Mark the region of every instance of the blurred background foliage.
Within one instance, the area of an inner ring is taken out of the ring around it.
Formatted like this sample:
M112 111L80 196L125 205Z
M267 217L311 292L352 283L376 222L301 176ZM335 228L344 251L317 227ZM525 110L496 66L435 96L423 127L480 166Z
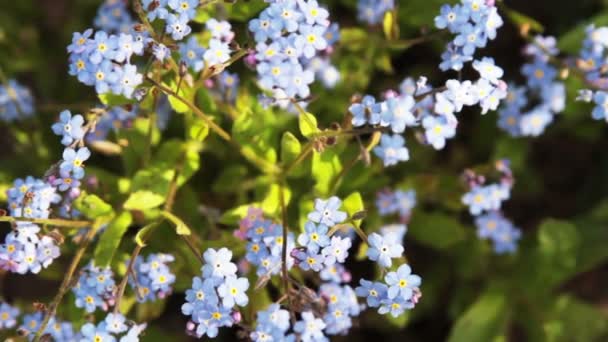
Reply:
M456 138L441 152L419 144L409 135L410 161L384 170L377 161L369 168L358 162L339 185L319 185L319 178L300 171L288 182L290 192L289 223L295 227L315 196L335 192L343 198L358 190L370 209L377 191L385 187L417 190L418 200L405 241L407 260L423 279L421 303L403 319L386 319L372 311L365 312L349 336L335 340L361 341L379 337L387 341L608 341L608 190L607 125L590 119L591 106L572 101L581 83L569 77L567 108L541 137L534 139L512 138L497 128L495 112L482 116L476 111L463 111ZM0 124L0 203L13 179L30 175L39 176L59 158L61 147L49 128L61 109L83 112L99 103L93 91L68 75L66 47L73 32L90 27L101 0L4 0L0 2L0 68L9 78L16 78L34 91L38 110L36 118L13 124ZM375 94L398 85L404 77L426 75L431 84L440 84L453 75L441 73L437 67L446 40L442 36L408 48L389 46L380 27L368 28L356 22L354 0L319 1L330 8L331 20L342 25L342 41L333 58L344 78L335 90L313 89L316 98L309 107L323 128L342 120L353 94ZM245 248L231 238L240 210L230 210L253 202L266 204L266 211L278 213L276 198L280 190L272 187L270 178L251 166L211 133L200 154L187 157L193 168L191 179L180 189L174 210L197 233L200 247L230 245L238 255ZM510 158L516 179L511 200L506 203L505 214L524 230L519 252L511 256L495 256L488 245L476 238L472 220L459 201L465 189L458 178L464 168L490 164L498 158ZM184 292L200 266L169 229L158 229L146 250L176 253L176 292L166 300L133 307L131 317L152 322L143 341L189 340L183 332L186 319L180 312ZM545 34L557 36L563 53L576 54L582 40L583 29L587 24L608 25L608 1L578 0L506 0L506 6L541 23ZM273 162L277 160L282 132L298 133L296 117L274 110L264 110L255 100L256 89L245 80L237 105L231 133L246 144L254 134L261 138L251 148ZM116 206L127 198L120 186L129 186L138 166L141 149L137 142L146 131L146 117L115 136L130 141L121 156L105 156L95 152L87 171L98 176L104 186L95 193ZM62 248L62 259L36 277L2 274L2 296L29 309L33 301L48 301L57 288L74 248L69 241ZM498 35L480 54L493 57L505 71L505 81L524 82L518 71L524 60L520 52L525 43L517 26L502 13L505 23ZM398 23L401 39L416 38L432 29L433 18L445 0L403 0L398 2ZM215 14L231 18L240 44L247 45L246 22L265 6L261 0L226 5ZM183 116L173 115L167 130L161 133L164 143L155 145L153 160L158 165L175 165L176 159L168 140L183 137L184 129L193 125ZM354 145L340 144L324 153L324 173L348 163L358 152ZM132 225L112 262L119 275L124 274L124 262L133 247L132 237L139 225ZM86 319L68 295L58 313L62 318L80 323ZM226 115L204 92L196 97L206 111L219 117ZM370 275L371 263L354 260L350 265L356 279ZM372 211L363 224L368 233L387 223ZM256 76L239 62L229 68L247 80ZM253 307L266 305L271 298L265 294L254 301ZM234 332L222 331L219 340L234 340ZM311 169L310 160L299 167ZM125 305L133 304L133 297L128 297Z

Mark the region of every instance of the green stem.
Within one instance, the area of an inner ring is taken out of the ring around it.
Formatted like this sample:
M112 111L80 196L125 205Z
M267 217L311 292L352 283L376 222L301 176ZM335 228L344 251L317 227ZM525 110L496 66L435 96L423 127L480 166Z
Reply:
M92 222L88 221L84 221L57 219L39 219L20 217L4 216L0 216L0 222L9 222L13 223L20 222L29 222L33 223L58 227L75 228L83 228L91 226Z
M39 342L51 318L55 316L56 310L62 299L69 290L72 279L80 261L85 253L86 249L102 224L106 221L98 218L86 234L69 267L63 280L58 292L52 302L48 306L45 316L33 340L35 342Z

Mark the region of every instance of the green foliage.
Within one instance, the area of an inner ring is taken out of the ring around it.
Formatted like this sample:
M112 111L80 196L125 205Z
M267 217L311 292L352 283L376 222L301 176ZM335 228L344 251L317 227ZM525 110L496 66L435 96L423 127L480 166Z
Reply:
M94 255L94 260L96 265L102 267L109 266L113 258L115 253L119 246L123 236L131 224L132 222L132 216L127 212L123 212L114 218L100 236L99 241L96 245Z

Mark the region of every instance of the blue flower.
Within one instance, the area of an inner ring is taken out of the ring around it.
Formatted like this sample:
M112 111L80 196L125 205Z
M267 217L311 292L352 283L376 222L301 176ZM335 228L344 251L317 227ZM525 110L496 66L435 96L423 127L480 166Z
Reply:
M230 48L228 44L217 39L211 39L209 43L209 48L204 52L203 57L206 66L211 66L217 64L222 64L230 59Z
M401 256L404 250L403 246L399 243L386 239L377 233L373 233L368 236L369 247L367 251L367 255L369 259L373 261L377 261L380 266L385 267L392 267L392 258L397 258Z
M517 249L517 243L521 236L521 231L517 228L516 228L511 224L505 224L500 226L500 229L496 233L493 239L494 245L494 251L499 254L510 253L514 253Z
M501 67L496 66L493 58L489 57L483 57L482 60L475 60L473 63L473 68L478 71L482 78L487 80L493 84L497 84L499 80L503 75L504 73Z
M125 323L126 319L122 314L118 313L109 313L105 318L104 322L106 326L107 332L115 334L119 334L128 330L127 326Z
M406 218L410 216L412 210L416 204L416 191L412 190L406 191L396 190L394 196L396 204L397 210L402 218Z
M394 299L399 296L404 300L408 300L412 297L414 288L418 288L421 283L421 279L418 275L411 274L411 269L409 265L403 263L396 272L390 272L385 276L385 280L388 286L389 286L387 294L389 299Z
M167 6L168 0L142 0L142 4L144 9L146 10L148 19L151 21L158 19L166 19L169 13ZM154 2L155 6L151 11L151 7Z
M328 246L330 241L329 237L327 235L328 227L323 224L319 224L317 225L313 222L307 221L304 228L305 232L299 235L297 241L300 245L304 246L311 251L318 252L320 248Z
M301 314L302 320L298 321L294 326L294 331L300 334L300 338L303 342L318 341L322 341L327 340L323 333L323 329L327 326L321 318L315 318L313 313L310 311L306 311Z
M547 108L537 107L530 112L525 114L521 117L520 126L521 131L522 135L527 136L538 136L543 133L546 128L553 120L554 116Z
M343 202L336 196L332 196L327 200L316 198L314 205L314 211L308 214L308 219L314 222L323 224L328 227L331 227L346 220L347 216L345 212L339 210Z
M182 40L183 38L191 33L191 29L188 23L190 19L186 13L184 13L177 15L173 14L169 14L167 18L166 33L169 33L174 40Z
M466 24L455 38L454 40L454 44L459 47L462 47L462 51L465 55L472 56L477 48L485 47L487 43L487 38L479 27L470 24Z
M138 55L142 55L144 51L144 46L142 42L134 40L132 35L128 34L121 33L118 37L117 46L117 50L115 55L114 60L118 62L130 62L130 58L133 54Z
M213 248L209 248L204 254L203 256L206 264L202 268L203 273L204 277L217 277L222 278L234 275L236 273L237 269L235 264L231 262L232 254L230 250L226 248L222 248L217 251Z
M254 33L254 39L259 42L264 41L269 38L274 38L278 33L280 36L280 31L275 30L271 25L271 21L269 15L265 10L260 15L260 17L255 19L251 20L248 25L249 30Z
M426 116L422 121L423 126L425 129L425 137L428 142L437 150L444 149L446 139L453 138L455 135L455 129L454 125L449 122L445 117L441 116L437 117L431 116Z
M3 301L0 305L0 329L8 329L12 328L16 325L18 317L20 313L19 309L8 304Z
M217 290L218 294L222 299L223 306L227 308L232 308L235 304L241 306L246 306L249 300L246 291L249 287L249 282L247 278L238 278L234 276L230 276L226 278L225 282L220 285Z
M321 254L316 251L309 250L305 251L300 250L296 250L295 254L295 258L299 260L299 264L298 264L301 269L305 271L312 270L316 272L320 272L324 266L325 257Z
M74 178L79 179L83 178L84 172L84 162L89 158L91 154L88 148L84 147L80 147L77 152L71 148L66 148L63 153L63 160L60 165L60 171L67 172L72 172Z
M387 298L383 300L380 307L377 311L381 314L385 314L390 313L393 317L397 317L401 315L405 310L413 308L414 304L410 301L405 300L401 297L397 297L393 299Z
M336 263L344 263L348 255L348 251L351 247L352 243L350 238L342 238L337 236L333 236L330 243L327 247L323 248L322 253L325 258L324 262L326 266L330 266Z
M327 10L319 6L317 0L302 1L304 0L298 0L297 2L299 7L304 15L304 21L309 25L317 24L324 25L328 19L329 14Z
M196 15L196 9L199 4L199 0L168 0L168 6L175 11L181 15L184 14L189 19L193 19Z
M234 33L231 28L231 24L227 21L219 21L214 18L210 18L205 24L206 27L211 33L212 38L228 41L232 40L234 36Z
M81 332L83 337L80 341L81 342L95 341L112 342L116 341L115 337L110 334L106 329L106 326L101 324L97 327L91 323L87 323L81 328Z
M601 91L597 91L593 96L593 100L596 105L592 112L592 118L596 120L608 120L608 93Z
M533 63L529 63L524 65L521 70L523 75L527 77L527 83L529 87L535 89L539 89L553 82L557 74L557 72L554 67L553 67L546 62L539 59L536 59Z
M382 107L380 103L376 103L376 101L374 97L370 95L365 95L360 103L356 103L352 104L349 108L349 112L351 112L353 116L352 121L353 126L358 127L362 126L368 123L372 125L379 124L381 120L381 115Z
M300 35L296 37L295 44L296 48L301 49L305 57L311 58L315 55L317 50L321 51L326 49L328 45L324 37L326 27L321 26L317 25L309 26L311 25L301 25L300 30L299 28Z
M113 59L116 53L116 50L118 43L116 36L108 36L107 32L101 31L97 31L91 44L95 47L91 52L89 59L93 64L100 64L104 60L109 60Z
M469 13L468 9L464 7L459 5L451 6L446 4L441 7L439 16L435 17L434 21L435 25L438 29L443 29L448 28L452 33L456 33L462 30L463 25L468 22L469 18Z
M92 29L88 29L82 33L76 32L73 33L72 44L68 45L67 50L69 53L73 53L80 54L86 51L91 47L88 43L93 31Z
M143 82L143 75L137 72L137 67L134 65L127 64L123 66L122 72L116 84L113 88L113 92L116 94L121 94L128 98L131 98L136 87Z
M394 165L401 161L409 161L409 152L405 145L405 141L403 137L399 135L382 134L379 146L376 146L373 150L374 154L383 160L384 166L389 166Z
M61 143L66 146L71 144L75 140L79 140L83 138L84 134L83 127L84 119L80 114L72 116L69 110L65 110L60 113L60 119L58 123L53 124L51 128L56 135L62 136Z
M395 98L390 98L385 101L386 108L381 112L381 126L390 126L394 133L403 133L407 125L408 126L414 126L417 124L417 120L412 111L415 104L415 100L412 96L406 95L406 96Z
M182 306L182 312L187 315L191 315L193 309L195 305L200 304L206 304L217 305L219 301L215 288L216 282L211 278L203 280L199 277L194 277L192 283L191 289L186 290L186 299L187 303Z
M198 72L204 68L203 53L204 55L205 50L198 42L197 38L193 36L188 39L186 43L179 43L179 51L182 61L183 61L196 72Z
M374 282L363 279L360 279L360 286L355 289L357 296L366 298L367 305L370 307L379 307L381 303L386 297L388 288L385 284L378 282Z

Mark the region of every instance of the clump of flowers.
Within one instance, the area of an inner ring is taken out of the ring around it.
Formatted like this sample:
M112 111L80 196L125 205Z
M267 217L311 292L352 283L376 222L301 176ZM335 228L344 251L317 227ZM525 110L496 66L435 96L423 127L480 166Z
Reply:
M287 109L290 103L289 98L298 98L304 100L310 96L310 85L315 81L315 70L321 69L311 64L324 65L323 61L312 63L315 57L321 53L327 51L337 38L337 26L330 26L329 15L328 11L319 5L316 0L304 0L289 2L278 2L272 4L260 13L259 17L249 22L249 30L253 33L256 43L254 61L258 74L260 88L272 93L276 104Z
M469 207L469 212L476 217L475 221L478 237L482 239L488 239L493 243L494 251L499 254L516 252L517 246L517 242L521 236L521 231L516 227L507 219L503 215L501 210L502 202L510 198L510 192L514 182L513 174L509 166L509 160L500 160L496 162L496 169L500 174L500 182L485 185L486 181L485 177L478 175L471 170L467 170L464 175L467 185L471 190L462 197L462 202Z
M236 306L247 306L249 299L246 292L249 287L249 279L236 276L237 268L235 264L231 262L232 252L225 247L218 250L210 248L203 255L205 262L201 269L202 277L193 277L192 288L186 291L186 302L182 307L183 314L189 316L192 323L188 325L188 332L199 337L206 336L213 337L217 336L219 327L229 327L240 321L240 314Z
M139 325L131 321L128 321L121 313L109 313L104 320L100 322L96 325L92 323L85 323L80 330L81 341L110 341L131 342L139 341L139 336L145 329L147 325L144 323Z
M91 263L82 270L78 281L72 290L76 297L75 303L77 307L84 308L86 312L90 313L95 312L98 307L105 311L114 304L114 300L116 287L112 271L109 267L103 268L95 266Z
M139 256L135 259L133 270L136 276L136 279L129 278L129 283L134 290L138 292L137 300L140 302L153 301L159 298L164 298L172 292L172 285L175 281L175 276L171 271L167 263L174 262L174 258L171 254L156 253L150 255L146 258Z
M554 37L536 36L532 43L528 44L524 50L525 54L531 58L531 62L526 64L522 68L522 74L527 78L527 84L523 86L511 85L505 101L499 110L499 127L513 136L538 136L544 132L546 128L565 107L565 83L557 81L557 70L549 61L560 52L556 47L556 41ZM532 107L529 106L529 102L535 99L539 103Z
M143 75L138 72L136 65L131 64L131 56L136 55L142 56L144 52L144 42L137 39L132 35L124 32L118 35L110 34L104 31L97 31L93 36L93 30L89 29L82 33L74 33L71 45L66 48L70 54L69 58L70 66L69 72L71 76L76 76L80 82L90 86L94 86L97 93L102 94L111 93L131 98L135 90L143 81Z
M447 5L442 6L440 15L435 18L435 26L440 29L446 29L456 36L447 46L446 51L441 57L443 62L440 65L441 70L446 71L450 69L458 71L461 70L464 64L473 60L473 55L478 48L482 48L486 46L488 41L496 38L497 33L497 29L503 25L503 21L496 8L494 1L478 0L461 0L461 3L453 6Z
M34 99L29 89L23 86L13 79L11 79L5 84L0 84L0 121L10 122L23 119L32 116L34 112Z

